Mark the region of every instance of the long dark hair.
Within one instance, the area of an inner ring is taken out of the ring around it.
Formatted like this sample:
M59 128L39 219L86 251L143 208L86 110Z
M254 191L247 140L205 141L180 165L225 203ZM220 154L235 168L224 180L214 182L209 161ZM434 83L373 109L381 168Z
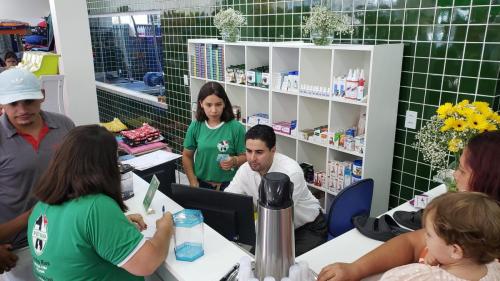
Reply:
M57 150L46 171L42 176L34 190L34 196L41 201L49 204L58 205L70 200L91 194L97 194L101 193L106 195L113 199L120 207L123 212L127 210L121 196L121 180L117 160L117 144L114 136L105 129L97 125L86 125L77 127L70 131L65 137L63 142Z
M499 201L500 201L500 166L497 161L500 157L500 131L495 131L493 132L484 132L472 138L466 146L467 152L466 163L472 169L472 174L468 183L471 191L482 192Z
M226 122L233 120L235 118L232 110L232 106L226 93L222 85L216 82L209 82L204 84L200 90L198 95L197 104L197 108L195 117L197 121L204 121L209 120L201 106L201 104L205 98L211 95L215 95L224 101L224 108L221 117L221 121Z

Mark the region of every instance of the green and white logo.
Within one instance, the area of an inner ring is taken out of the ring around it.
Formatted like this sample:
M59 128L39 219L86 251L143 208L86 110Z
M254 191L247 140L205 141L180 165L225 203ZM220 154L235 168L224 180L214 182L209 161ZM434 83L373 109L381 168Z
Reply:
M35 252L38 256L42 254L47 242L48 238L48 233L47 235L48 227L48 220L46 216L41 214L35 222L32 233L32 242L34 249Z

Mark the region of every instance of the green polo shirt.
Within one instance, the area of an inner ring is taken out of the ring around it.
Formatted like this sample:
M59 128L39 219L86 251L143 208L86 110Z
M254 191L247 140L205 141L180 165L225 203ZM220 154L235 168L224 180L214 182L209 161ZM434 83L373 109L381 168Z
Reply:
M236 172L236 169L228 170L223 170L220 166L219 162L229 156L236 156L245 153L245 129L242 124L235 120L232 120L228 122L224 122L213 128L207 126L206 122L194 121L189 126L184 142L184 148L188 150L195 151L194 170L195 175L201 180L221 183L231 181Z

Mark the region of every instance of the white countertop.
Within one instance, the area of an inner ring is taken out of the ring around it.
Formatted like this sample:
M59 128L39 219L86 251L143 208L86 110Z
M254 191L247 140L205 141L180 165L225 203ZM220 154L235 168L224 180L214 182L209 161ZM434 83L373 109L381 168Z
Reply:
M204 229L204 245L205 255L192 262L176 261L174 250L174 240L171 241L168 256L164 264L157 270L157 274L165 280L169 280L173 277L179 281L204 280L218 280L222 277L244 256L248 256L253 259L249 254L205 224ZM336 262L352 262L383 243L363 236L356 228L296 258L296 261L306 261L312 270L319 273L324 266ZM160 192L156 193L150 208L155 209L155 214L146 215L145 211L142 205L142 201L149 185L146 181L134 174L134 190L135 196L125 202L129 209L129 213L139 213L144 216L145 220L149 227L154 227L156 221L162 214L162 206L172 213L182 210L181 206ZM385 213L390 214L398 210L412 211L417 210L407 202ZM425 193L433 197L443 193L447 190L443 184Z
M314 272L319 273L324 266L337 262L341 262L348 263L353 262L365 254L382 244L383 242L371 239L363 235L355 228L296 258L296 261L306 261ZM396 211L400 210L409 211L413 211L418 210L407 202L385 213L391 215ZM443 184L425 193L431 197L434 197L447 191L444 184Z
M204 256L203 256L192 262L177 261L175 257L174 248L174 242L172 238L168 255L164 265L157 270L157 274L166 279L171 275L176 279L180 281L218 280L224 276L239 260L242 256L251 256L236 245L219 234L204 223ZM126 213L140 213L144 218L149 227L155 227L155 222L162 214L162 206L165 206L165 210L174 213L183 209L182 207L162 193L157 191L150 207L155 210L155 214L147 215L142 205L142 201L149 185L146 181L134 174L133 178L134 182L134 192L135 196L125 202L130 211Z

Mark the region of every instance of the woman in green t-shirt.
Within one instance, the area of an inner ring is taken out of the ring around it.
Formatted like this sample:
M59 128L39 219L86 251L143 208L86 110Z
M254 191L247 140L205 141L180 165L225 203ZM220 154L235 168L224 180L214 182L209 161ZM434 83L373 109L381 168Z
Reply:
M121 177L118 166L117 155L117 144L114 136L105 129L96 125L79 126L70 131L66 136L34 190L34 195L39 201L34 207L29 218L27 235L31 254L33 258L33 272L38 280L144 280L141 276L150 275L165 262L173 229L172 216L168 212L156 221L156 232L150 240L146 240L133 223L129 221L142 222L136 218L127 218L124 214L127 208L121 198Z
M184 170L191 186L222 190L227 186L234 176L238 167L246 161L245 150L245 129L243 125L235 119L231 104L224 89L219 83L213 82L209 82L202 86L198 95L195 120L190 124L184 140L184 147L182 161Z

